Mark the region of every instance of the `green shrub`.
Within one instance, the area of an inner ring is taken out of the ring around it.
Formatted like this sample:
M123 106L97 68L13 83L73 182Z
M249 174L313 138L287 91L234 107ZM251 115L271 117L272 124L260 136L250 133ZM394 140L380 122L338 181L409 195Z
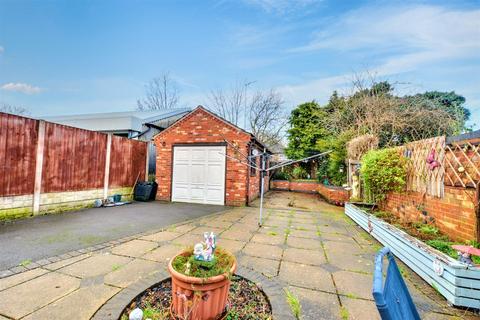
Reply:
M308 173L307 173L306 169L300 166L296 166L292 171L292 177L295 179L304 179L308 177Z
M275 171L273 175L273 180L289 180L290 178L289 174L287 172L283 171Z
M407 162L408 160L401 155L397 150L391 149L383 149L381 150L372 150L363 156L360 171L361 176L368 197L375 202L384 200L388 192L400 192L404 190L406 184Z

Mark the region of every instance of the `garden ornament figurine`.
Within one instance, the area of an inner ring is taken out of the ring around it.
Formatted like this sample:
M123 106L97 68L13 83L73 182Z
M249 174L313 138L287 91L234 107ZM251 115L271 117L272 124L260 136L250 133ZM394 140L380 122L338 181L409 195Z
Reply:
M211 261L214 257L214 253L216 246L216 238L213 232L205 232L204 235L204 244L200 243L195 244L194 249L194 256L195 260L200 261ZM205 243L205 247L204 249L204 245Z
M440 165L438 161L436 161L435 156L435 149L432 149L426 160L427 164L428 162L429 168L430 170L434 170L436 168Z
M472 254L478 256L480 256L480 249L474 248L473 246L461 245L453 245L452 248L456 250L457 250L459 257L458 256L458 261L465 263L469 265L474 265L473 260L472 262L471 256Z

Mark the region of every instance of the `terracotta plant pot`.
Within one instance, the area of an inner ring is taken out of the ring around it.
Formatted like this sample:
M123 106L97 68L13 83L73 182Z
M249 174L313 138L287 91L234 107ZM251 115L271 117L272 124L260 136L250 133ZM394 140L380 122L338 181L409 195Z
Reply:
M168 269L172 279L172 305L174 314L184 319L195 320L210 320L217 319L224 311L226 306L230 285L230 277L236 270L236 258L232 255L234 261L229 273L224 274L208 278L202 278L187 276L178 272L173 268L172 263L178 255L187 255L187 252L182 252L171 259L168 265Z

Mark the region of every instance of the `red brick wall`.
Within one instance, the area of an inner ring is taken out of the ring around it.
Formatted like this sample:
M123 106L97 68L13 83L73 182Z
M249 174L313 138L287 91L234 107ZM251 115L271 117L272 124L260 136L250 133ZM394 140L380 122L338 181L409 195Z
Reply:
M344 203L348 201L350 197L350 192L347 190L341 187L330 186L326 186L322 184L318 184L318 190L319 194L329 202L338 205L344 205Z
M172 153L172 146L175 144L190 144L225 143L224 138L236 146L244 155L248 154L248 147L251 140L251 136L243 131L229 124L200 107L199 107L170 127L156 136L154 139L157 151L156 167L157 169L156 175L158 186L157 199L170 201L171 195ZM226 164L226 205L238 206L245 205L247 201L247 189L255 188L258 190L258 172L256 179L248 181L249 169L245 164L227 157ZM244 159L231 145L227 145L227 156ZM248 192L253 195L256 191Z
M271 182L271 186L270 186L272 190L283 190L287 191L289 190L290 182L287 180L272 180Z
M394 213L401 218L407 221L417 221L423 217L421 210L427 211L427 217L433 217L435 220L435 225L444 233L456 241L462 241L475 239L476 221L474 207L474 203L475 193L473 189L468 189L445 186L445 195L443 199L426 195L424 199L420 193L414 192L389 194L386 199L380 206L381 210L389 211Z
M300 182L292 181L278 180L274 180L272 181L271 182L271 189L280 190L286 190L291 191L298 192L317 193L317 187L318 183L314 181L310 182Z

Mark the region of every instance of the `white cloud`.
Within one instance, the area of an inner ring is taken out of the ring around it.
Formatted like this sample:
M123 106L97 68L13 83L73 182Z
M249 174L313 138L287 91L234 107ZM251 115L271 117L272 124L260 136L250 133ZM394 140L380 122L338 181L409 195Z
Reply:
M349 12L338 19L337 23L332 24L319 31L315 31L312 35L311 41L302 46L289 50L290 53L303 54L328 50L334 52L347 52L368 57L369 63L375 66L367 68L379 78L390 77L408 72L423 70L427 73L428 68L435 68L451 61L461 61L466 59L477 58L480 51L480 10L456 10L433 6L392 6L388 7L368 7ZM323 102L327 100L332 91L347 88L353 74L344 75L313 79L292 85L287 85L280 88L286 96L291 98L292 102L296 103L316 98Z
M408 50L441 50L457 48L457 51L467 50L470 52L476 50L480 47L480 10L453 10L441 7L431 6L411 6L409 7L393 7L375 8L369 7L349 12L339 19L337 23L313 34L312 39L308 44L294 49L291 51L312 51L324 49L343 50L373 49L377 51Z
M317 4L323 1L320 0L244 0L244 2L250 5L258 7L268 13L286 14L293 11L297 11L302 10L311 5Z
M41 92L43 90L39 87L33 86L29 84L21 83L7 83L3 85L0 88L1 89L6 91L19 92L31 95L32 94L36 94Z

